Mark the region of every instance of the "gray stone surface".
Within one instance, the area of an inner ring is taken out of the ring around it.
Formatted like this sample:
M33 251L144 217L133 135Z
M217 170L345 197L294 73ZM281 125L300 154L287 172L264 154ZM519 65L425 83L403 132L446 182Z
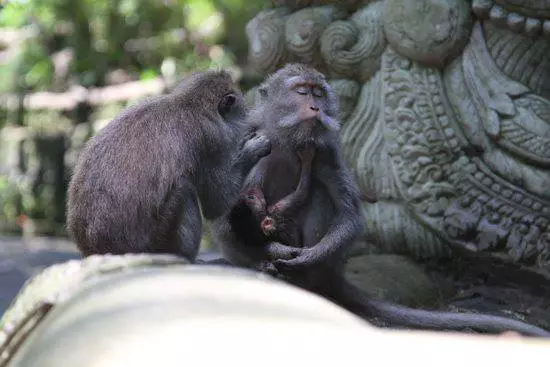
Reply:
M18 293L25 281L45 268L51 265L80 257L73 243L65 239L53 238L41 238L25 239L21 237L0 236L0 315L3 314L13 299Z
M0 316L4 313L27 279L37 274L48 266L74 259L79 259L80 256L76 249L75 244L67 239L61 238L37 237L27 238L12 236L0 236ZM200 254L200 258L206 260L220 258L220 254L210 252Z

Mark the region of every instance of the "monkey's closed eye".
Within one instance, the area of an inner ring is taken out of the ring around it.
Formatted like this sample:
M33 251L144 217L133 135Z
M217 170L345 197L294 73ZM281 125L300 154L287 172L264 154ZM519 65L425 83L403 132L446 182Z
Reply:
M301 95L307 95L309 93L309 89L308 88L304 86L300 86L300 87L295 88L295 92Z
M223 116L228 113L233 105L235 104L236 100L236 96L233 94L228 94L223 97L219 103L218 110L219 114Z

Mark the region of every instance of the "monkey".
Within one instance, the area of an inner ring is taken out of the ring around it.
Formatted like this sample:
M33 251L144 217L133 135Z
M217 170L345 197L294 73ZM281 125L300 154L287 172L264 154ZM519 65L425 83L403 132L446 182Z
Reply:
M317 294L376 324L438 330L447 329L455 330L472 329L483 332L496 333L509 330L528 335L550 337L550 332L514 319L490 315L458 313L415 309L385 301L371 299L344 278L344 266L347 254L356 239L364 230L364 221L361 209L361 194L343 157L338 136L340 125L336 117L338 110L335 97L323 74L312 68L302 64L288 64L264 80L257 90L258 96L247 118L248 123L256 129L265 133L271 142L271 153L259 160L243 182L243 191L253 188L261 191L268 205L279 200L293 191L296 184L299 165L295 150L306 141L313 141L316 149L311 172L311 181L307 201L292 218L285 218L301 228L301 244L295 247L275 240L259 246L251 246L247 233L234 226L236 217L223 216L214 221L213 230L214 239L220 247L224 259L215 263L262 270L266 261L271 263L282 276L289 283ZM261 233L261 229L250 225L247 231Z
M260 188L250 188L243 192L229 213L229 220L232 224L233 231L238 238L249 246L264 246L271 240L277 241L298 247L301 242L301 232L299 227L293 219L297 214L300 208L305 204L309 194L311 167L316 147L312 144L307 144L297 150L297 154L301 162L301 171L299 181L295 191L289 194L271 206L267 207L265 198ZM278 272L270 262L266 261L261 263L258 269L278 277Z
M299 227L293 219L298 213L301 207L305 204L309 194L309 190L312 162L314 155L315 147L312 143L298 149L297 154L301 163L301 171L299 180L296 190L286 196L271 206L267 207L265 198L260 188L249 188L241 197L233 207L229 215L234 227L237 227L237 234L245 241L249 241L251 245L257 245L271 239L297 247L301 242L301 232ZM261 232L256 232L258 225Z
M210 70L191 74L169 93L151 98L124 110L96 135L87 142L79 158L68 187L67 217L68 232L83 256L108 253L119 254L140 252L153 253L168 253L182 256L192 261L196 258L202 234L202 215L209 221L226 213L236 200L243 180L258 160L270 152L270 143L265 135L246 132L244 121L247 111L242 94L227 72L222 70Z

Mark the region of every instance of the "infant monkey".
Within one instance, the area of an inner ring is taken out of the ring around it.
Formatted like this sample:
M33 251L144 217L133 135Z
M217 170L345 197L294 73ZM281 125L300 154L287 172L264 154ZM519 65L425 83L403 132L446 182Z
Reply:
M266 243L266 241L277 241L293 247L298 247L302 244L301 235L301 231L298 223L294 219L298 214L301 208L306 204L309 194L309 189L311 181L311 174L312 164L315 153L315 145L311 143L298 148L296 152L301 162L301 168L299 181L296 190L285 196L274 204L267 206L266 199L260 187L252 187L245 191L232 209L230 215L234 223L245 220L242 227L251 228L259 226L264 237L260 243ZM247 208L254 219L255 223L250 222L250 216L238 215L243 208ZM256 240L255 245L259 245Z
M300 223L295 220L300 210L306 203L308 199L311 180L311 174L312 164L315 153L315 145L311 142L298 148L296 153L300 160L301 164L300 178L295 190L278 201L274 204L267 206L265 197L260 187L252 187L243 192L237 202L230 211L229 217L235 228L236 235L249 246L265 246L273 241L297 248L301 246L302 241ZM266 260L259 263L258 270L275 275L280 274L270 261ZM244 237L242 233L248 233Z

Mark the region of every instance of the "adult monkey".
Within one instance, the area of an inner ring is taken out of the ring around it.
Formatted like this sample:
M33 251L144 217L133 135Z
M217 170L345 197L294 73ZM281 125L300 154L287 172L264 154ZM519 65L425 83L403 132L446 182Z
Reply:
M171 93L153 98L125 110L88 142L80 157L69 185L67 213L68 231L83 255L110 253L119 254L140 252L177 254L194 261L199 248L202 228L199 200L206 219L212 219L223 215L236 199L243 179L258 160L270 152L270 141L263 135L248 135L239 143L244 136L244 120L246 113L243 96L226 71L208 71L193 74L184 79Z
M338 136L339 125L336 117L338 112L335 96L322 74L311 68L300 64L289 64L268 78L259 88L255 106L249 114L250 121L257 122L255 129L264 132L272 143L271 155L261 159L245 179L243 191L253 189L263 193L267 204L274 203L294 191L300 166L296 152L305 144L314 142L316 150L312 167L310 192L307 203L294 218L287 218L298 223L302 229L302 243L299 249L277 242L269 242L259 246L251 246L246 239L250 232L239 230L230 214L215 221L214 233L226 260L235 265L265 270L265 262L271 262L284 278L291 283L323 296L367 319L378 318L391 324L426 329L459 329L470 328L488 332L498 332L512 330L529 335L550 337L550 333L537 327L509 318L487 315L417 310L367 298L343 277L343 268L346 254L361 231L363 220L360 208L361 202L359 192L350 172L341 155ZM253 225L255 219L251 216L248 220Z

